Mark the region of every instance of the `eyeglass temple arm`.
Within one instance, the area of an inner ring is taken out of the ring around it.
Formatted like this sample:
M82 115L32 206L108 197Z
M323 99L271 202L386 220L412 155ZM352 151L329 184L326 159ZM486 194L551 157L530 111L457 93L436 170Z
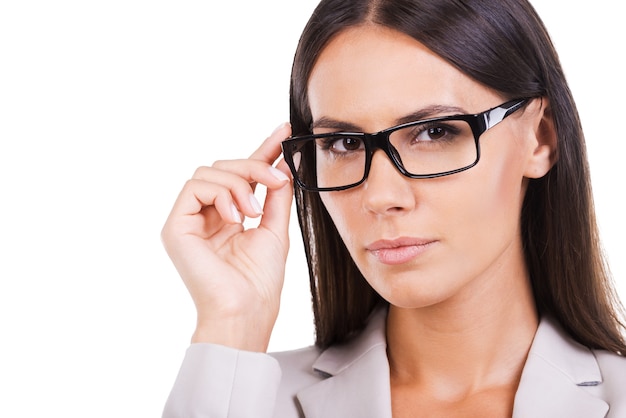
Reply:
M500 106L490 110L484 113L485 130L489 129L498 124L508 116L513 113L525 104L529 99L519 99L505 103Z

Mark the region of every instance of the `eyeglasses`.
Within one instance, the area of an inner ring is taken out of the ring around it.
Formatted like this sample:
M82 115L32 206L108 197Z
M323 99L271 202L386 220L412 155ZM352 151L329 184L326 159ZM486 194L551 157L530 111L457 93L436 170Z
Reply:
M400 172L407 177L417 179L441 177L461 172L475 166L480 158L479 138L485 132L525 105L529 99L515 99L478 114L445 116L401 124L372 134L343 132L292 137L282 142L283 155L299 187L314 192L343 190L357 186L364 182L368 176L374 151L382 149Z

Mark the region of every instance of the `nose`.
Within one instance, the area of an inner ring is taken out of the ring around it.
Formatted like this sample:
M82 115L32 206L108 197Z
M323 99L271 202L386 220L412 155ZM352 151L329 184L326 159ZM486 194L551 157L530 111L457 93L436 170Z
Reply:
M383 150L379 149L373 153L369 174L362 186L362 198L364 207L369 211L382 215L402 214L411 210L415 207L416 203L414 192L413 183L419 180L411 179L401 174Z

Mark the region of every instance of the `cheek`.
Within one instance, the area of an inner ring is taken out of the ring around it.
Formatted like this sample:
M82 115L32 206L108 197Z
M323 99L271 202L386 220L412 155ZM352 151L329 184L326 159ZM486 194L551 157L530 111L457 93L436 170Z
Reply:
M463 181L459 181L458 195L462 199L455 199L459 205L459 212L466 214L459 219L472 227L460 228L467 231L466 239L476 241L489 241L493 239L510 239L511 235L518 232L521 207L525 188L523 178L523 171L521 153L501 148L493 152L485 151L478 165L467 172L467 176Z
M365 223L361 213L361 206L357 196L355 190L349 191L326 193L320 193L320 197L326 209L334 223L340 236L350 253L353 253L354 244L361 230L360 226Z
M485 191L491 196L491 200L499 207L513 211L519 212L524 191L524 155L523 144L519 143L517 139L511 138L512 147L504 147L494 153L485 152L486 166L488 173L485 174Z

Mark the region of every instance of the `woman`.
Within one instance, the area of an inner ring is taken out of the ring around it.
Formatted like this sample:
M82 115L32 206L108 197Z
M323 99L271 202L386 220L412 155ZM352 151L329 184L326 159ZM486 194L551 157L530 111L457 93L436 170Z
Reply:
M163 230L164 243L191 294L198 312L197 327L163 416L250 417L408 416L555 417L626 417L626 347L616 299L600 251L592 204L584 142L576 110L556 55L541 21L526 0L437 0L323 0L304 29L295 57L291 86L291 125L281 125L248 160L222 161L198 170L182 191ZM293 189L308 258L316 326L316 346L288 353L264 354L277 313L288 245L287 228ZM269 188L263 209L251 193L259 182ZM258 228L243 230L242 216L262 217ZM282 151L285 159L272 167Z

